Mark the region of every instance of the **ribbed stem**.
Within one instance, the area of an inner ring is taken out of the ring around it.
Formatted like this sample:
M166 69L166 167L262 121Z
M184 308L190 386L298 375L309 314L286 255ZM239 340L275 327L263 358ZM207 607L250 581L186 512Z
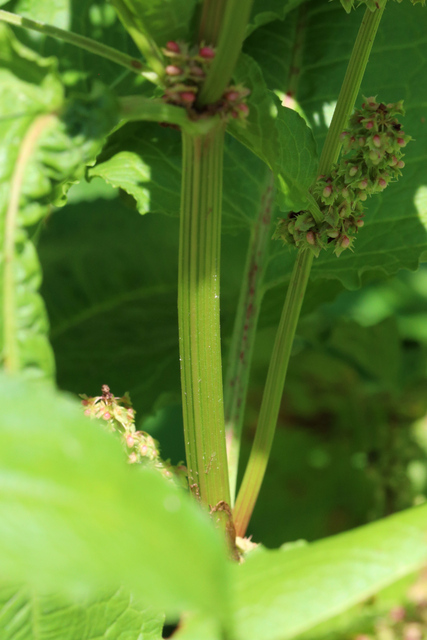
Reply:
M130 70L139 75L142 75L152 82L157 83L157 75L151 71L148 67L138 60L124 53L102 43L78 34L68 31L6 11L0 9L0 20L16 26L42 33L46 35L63 41L107 59Z
M274 197L273 174L268 174L267 185L262 197L258 218L251 232L242 282L228 358L224 389L224 401L227 449L231 499L234 505L240 450L240 445L251 362L263 292L263 286L268 249L271 236L271 209Z
M223 122L219 122L209 133L196 135L183 131L183 166L181 208L178 297L179 332L184 430L189 483L191 491L205 504L214 510L214 518L226 526L231 519L223 509L215 510L223 500L229 506L230 500L224 424L219 308L220 282L220 255L224 126Z
M301 307L313 260L313 254L308 250L301 250L298 254L289 285L270 363L255 437L247 467L238 495L234 511L234 518L237 535L244 536L261 487L273 441L288 364ZM338 158L341 149L340 134L345 127L354 107L377 30L387 1L383 1L383 6L373 12L366 10L352 53L329 131L327 135L320 159L318 173L327 175Z
M244 536L257 499L268 462L275 431L286 375L294 337L313 259L313 254L308 250L299 252L296 261L287 293L272 353L259 416L258 425L250 457L234 509L234 518L237 535Z
M209 104L217 101L222 95L230 81L235 65L240 54L247 24L249 19L253 0L228 0L224 5L221 0L221 4L223 13L220 24L220 32L217 46L216 55L209 70L206 80L203 86L198 100L201 105ZM205 0L211 5L211 0Z
M198 42L213 46L216 46L218 42L222 22L224 15L227 0L204 0L200 20Z

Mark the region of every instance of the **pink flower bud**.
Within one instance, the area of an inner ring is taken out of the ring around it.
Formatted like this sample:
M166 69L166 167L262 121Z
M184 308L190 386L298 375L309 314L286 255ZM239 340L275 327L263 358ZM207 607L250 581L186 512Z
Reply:
M167 75L172 76L177 76L183 74L182 69L175 65L168 65L165 70Z
M396 606L391 609L389 614L391 619L395 622L399 622L405 618L406 612L405 608L401 606Z
M135 452L133 452L128 456L129 463L133 464L137 462L137 456Z
M199 55L204 58L207 59L211 59L215 57L215 50L208 46L204 46L206 47L201 47L199 50Z
M360 147L364 146L366 142L366 138L364 137L360 137L358 140L359 145Z
M397 140L398 145L402 147L406 146L406 142L403 138L399 137Z
M360 184L358 185L360 189L366 189L368 185L368 180L365 179L358 183Z
M381 139L379 135L377 134L373 136L373 143L378 149L381 145Z
M401 169L405 166L405 162L402 160L400 160L399 162L398 160L397 166L400 170Z
M306 239L307 241L310 245L314 245L315 243L315 237L312 231L308 231L306 235Z
M146 446L145 444L140 447L140 451L141 455L145 456L147 453L148 449L147 444Z
M245 116L247 116L249 113L249 109L248 105L244 103L239 103L241 104L236 105L236 109L237 109Z
M360 228L364 226L364 221L362 219L358 219L356 222L356 225Z
M126 440L127 446L130 448L134 446L135 442L131 434L127 435Z
M108 420L111 419L111 414L107 411L102 415L104 416L102 416L104 420Z
M389 162L389 165L392 166L396 166L398 164L398 160L396 156L394 155L393 155Z
M174 53L178 54L182 51L181 50L177 42L173 41L169 41L168 43L167 41L166 47L168 50Z
M238 91L235 91L234 90L226 92L224 96L227 101L233 102L239 99L240 95Z
M84 414L89 416L91 415L91 411L90 409L86 409L84 412Z
M83 406L87 406L89 404L89 400L88 399L85 399L81 400L81 403Z
M192 66L190 70L190 74L199 78L200 77L201 78L205 77L205 72L200 67L196 66Z
M192 104L195 100L196 98L195 93L194 93L190 91L184 91L179 94L182 101L183 102L188 104Z
M332 191L332 187L331 185L327 185L323 190L323 192L322 194L324 198L327 198L331 195Z
M349 175L352 177L356 175L357 174L359 169L358 166L352 166L349 171Z
M368 121L365 126L365 128L369 130L373 128L374 124L373 121Z
M341 247L346 248L348 248L350 244L350 240L347 236L343 236L341 239Z

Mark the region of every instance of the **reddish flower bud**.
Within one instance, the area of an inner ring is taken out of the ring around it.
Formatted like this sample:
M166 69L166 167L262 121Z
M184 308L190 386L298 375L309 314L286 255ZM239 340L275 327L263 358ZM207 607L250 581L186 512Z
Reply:
M362 219L358 219L356 222L356 225L360 228L364 226L364 221Z
M111 414L107 411L102 415L104 416L102 416L104 420L109 420L111 418Z
M135 442L133 436L129 434L126 438L126 442L128 447L130 448L134 446Z
M307 241L310 245L314 245L315 243L315 237L312 231L308 231L306 235L306 239Z
M181 68L175 65L168 65L165 70L167 75L173 76L177 76L182 74L183 73Z
M387 183L385 179L381 178L378 180L378 184L383 190L387 185Z
M367 179L363 179L358 185L360 189L366 189L368 185L368 181Z
M346 248L350 245L350 240L347 236L343 236L341 240L341 247Z
M208 46L204 46L206 47L201 47L199 50L199 55L204 58L207 59L211 59L215 57L215 50Z
M405 162L402 160L400 160L399 162L398 160L397 166L400 170L401 169L405 166Z
M349 175L352 177L356 175L359 169L358 166L352 166L349 171Z
M237 109L241 112L246 116L249 114L249 108L246 103L241 103L237 105L236 104L236 109Z
M399 137L397 140L398 145L402 147L406 146L406 142L403 138Z
M231 91L226 92L224 95L225 99L231 102L233 102L239 99L240 95L238 91L231 90Z
M381 145L381 139L379 135L377 134L373 136L373 143L378 149Z
M369 130L373 128L374 124L373 121L368 121L365 126L365 128Z
M327 185L323 190L323 192L322 194L324 198L327 198L331 195L332 191L332 187L331 185Z
M174 53L178 54L182 51L181 50L177 42L173 41L169 41L168 43L167 41L166 47L168 50Z
M89 416L91 415L91 411L90 409L86 409L84 412L84 414Z
M183 103L191 104L195 101L196 97L195 93L194 93L190 91L184 91L179 94L181 99Z

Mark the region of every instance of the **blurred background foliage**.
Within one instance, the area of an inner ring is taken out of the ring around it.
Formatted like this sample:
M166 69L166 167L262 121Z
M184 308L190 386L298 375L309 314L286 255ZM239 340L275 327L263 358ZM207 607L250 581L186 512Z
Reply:
M328 270L325 259L310 285L293 351L272 456L249 533L270 548L297 539L313 540L349 529L424 501L427 487L427 264L415 271L401 270L390 279L372 266L367 273L359 266L362 289L348 291ZM108 384L117 396L129 391L137 413L137 424L160 441L163 456L176 463L184 458L180 397L176 299L178 219L156 214L139 215L131 197L97 178L71 188L68 204L32 230L43 269L42 293L48 310L59 387L76 394L98 395L102 384ZM314 2L308 30L309 43L305 77L299 87L300 105L321 145L338 91L360 15L347 17L337 3ZM310 637L351 637L370 633L382 640L420 640L425 634L427 591L424 580L407 595L411 581L405 581L314 633ZM277 245L272 249L271 278L275 282L264 298L253 362L243 442L242 469L250 449L277 322L283 300L292 256L277 257ZM108 5L88 1L40 4L41 15L34 15L34 1L20 0L2 6L93 37L134 55L136 50ZM114 65L82 51L77 63L70 46L21 31L19 37L42 54L59 56L61 76L67 85L89 90L90 78L96 76L122 95L147 89L142 79L125 72L119 75ZM306 14L295 8L284 25L276 19L256 30L246 42L246 51L260 63L269 87L283 96L292 59L292 34ZM420 42L422 27L414 13L403 26L393 5L366 76L365 93L375 93L379 77L393 99L412 97L405 77L398 80L393 59L385 72L380 54L388 41L405 35L405 25L410 24L405 47L389 47L388 56L398 56L402 67L422 75L422 63L403 59L413 41ZM249 235L244 225L223 236L221 310L225 363ZM396 188L371 210L374 219L390 211L398 218L402 201L409 202L409 212L423 239L426 233L418 220L426 206L415 202L415 186L425 184L425 163L415 161L425 154L420 122L425 122L420 96L407 118L418 130L413 134L418 141L406 188ZM370 246L361 238L354 253L355 267L370 253ZM405 260L415 268L418 256L409 255ZM403 598L405 615L394 604ZM328 26L335 34L323 37Z

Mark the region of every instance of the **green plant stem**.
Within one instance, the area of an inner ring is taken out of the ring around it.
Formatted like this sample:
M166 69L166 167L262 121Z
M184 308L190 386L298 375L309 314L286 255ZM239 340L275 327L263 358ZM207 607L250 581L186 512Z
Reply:
M255 438L245 475L239 492L234 511L234 517L237 535L244 536L261 487L272 445L290 356L294 337L314 255L307 249L298 253L289 285L274 345L263 396Z
M339 141L339 137L347 124L354 107L379 25L387 2L383 1L382 6L373 13L370 9L366 9L353 49L329 129L322 151L319 163L319 175L326 175L330 170L332 165L337 162L342 146Z
M183 164L179 256L178 309L182 396L185 440L189 485L191 490L202 502L213 510L214 519L227 528L230 518L224 510L215 510L222 501L229 506L230 500L224 424L219 308L220 257L223 149L225 124L218 120L215 127L209 133L196 135L183 131Z
M228 0L225 6L223 18L221 21L219 38L215 57L210 68L205 82L200 93L198 101L200 105L210 104L216 102L222 95L229 83L236 63L241 50L246 28L249 18L253 0Z
M159 48L146 29L140 16L135 16L128 8L123 0L111 0L112 5L114 6L122 23L147 61L148 64L155 73L159 81L158 83L161 84L165 73L165 65L163 56Z
M104 44L78 34L23 17L19 15L2 10L0 10L0 20L19 27L39 32L63 41L110 60L157 84L158 82L157 74L153 73L149 68L138 60L130 56Z
M274 436L287 369L302 303L312 264L313 256L310 251L299 251L289 285L268 371L256 433L250 456L233 512L237 536L244 536L255 506L266 470ZM354 107L375 37L386 3L385 1L380 8L373 12L367 8L356 39L336 107L330 128L327 135L319 163L319 174L327 175L338 158L341 148L340 134L345 127Z
M184 108L169 104L160 99L154 99L136 95L132 95L118 98L119 110L119 116L126 121L135 121L142 120L166 123L176 125L190 133L195 135L209 132L215 125L216 121L212 118L208 119L190 120Z
M200 20L198 41L207 45L216 46L218 42L221 29L222 20L225 12L225 6L228 0L204 0Z
M234 505L237 479L241 437L252 356L261 304L264 291L263 285L269 244L271 236L271 210L274 198L274 176L269 171L266 187L262 198L257 220L251 231L242 283L228 357L224 388L224 407L231 500Z
M10 184L9 200L5 218L4 245L3 292L3 362L5 370L9 373L17 373L20 369L20 364L16 310L15 256L15 246L16 230L23 182L28 164L38 140L45 130L55 120L55 116L51 114L43 114L34 120L24 137L18 155Z

